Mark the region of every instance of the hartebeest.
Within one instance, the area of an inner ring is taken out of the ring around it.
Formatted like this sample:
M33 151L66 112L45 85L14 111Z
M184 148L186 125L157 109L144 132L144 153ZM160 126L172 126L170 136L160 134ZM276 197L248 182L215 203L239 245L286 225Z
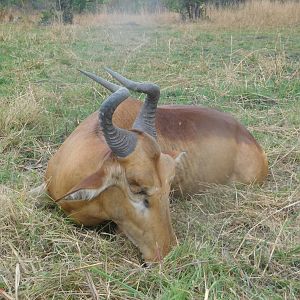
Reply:
M262 182L267 175L267 162L264 152L249 132L230 115L215 110L197 106L177 105L156 106L160 95L159 87L151 83L140 83L129 80L117 73L108 69L106 70L125 87L116 85L88 72L82 72L114 93L102 103L99 114L95 112L82 122L66 140L49 162L45 178L48 193L73 220L82 225L95 225L107 220L113 220L135 245L139 247L146 261L155 261L167 254L176 239L171 225L169 207L169 195L171 183L175 175L173 187L183 193L193 193L198 191L204 183L225 183L236 181L245 183ZM130 98L128 89L148 94L144 103Z

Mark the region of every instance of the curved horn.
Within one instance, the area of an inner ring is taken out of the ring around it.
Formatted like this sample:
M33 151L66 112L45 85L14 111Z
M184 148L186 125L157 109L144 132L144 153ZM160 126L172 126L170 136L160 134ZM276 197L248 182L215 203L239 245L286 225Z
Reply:
M100 123L106 141L113 153L120 157L125 157L132 153L136 146L137 142L137 138L135 133L117 127L113 125L112 118L114 112L118 105L122 102L129 97L130 94L127 88L117 86L107 81L105 84L108 83L114 90L116 86L119 88L103 102L100 108L99 115ZM96 76L90 73L81 70L82 73L95 80Z
M107 89L111 91L112 92L114 92L121 88L120 86L110 82L96 75L89 72L88 72L78 69L80 72L90 78L103 86Z
M104 68L111 76L117 80L127 88L129 89L147 94L147 96L141 110L134 123L133 128L143 131L149 134L153 137L156 138L155 120L155 116L157 105L160 95L160 89L158 85L151 83L141 83L130 80L119 74L113 71L108 68Z

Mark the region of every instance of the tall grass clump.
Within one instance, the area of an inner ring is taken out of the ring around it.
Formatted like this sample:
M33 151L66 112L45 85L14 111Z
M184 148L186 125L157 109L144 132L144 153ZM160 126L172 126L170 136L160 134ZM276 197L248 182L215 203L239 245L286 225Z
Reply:
M227 6L218 8L212 5L208 5L206 9L206 18L203 20L200 19L197 23L209 26L238 28L254 27L258 28L263 27L294 26L300 24L300 3L296 1L282 1L260 0L250 0L242 4L234 6ZM85 14L77 15L75 18L75 23L81 25L121 24L133 25L166 24L173 24L178 26L182 22L179 14L165 11L150 14L146 12L139 14L129 14L116 12L112 13Z
M220 27L258 27L267 27L290 26L300 25L300 3L297 1L282 1L260 0L252 0L238 6L231 6L218 9L214 7L209 7L207 12L209 19L213 25Z

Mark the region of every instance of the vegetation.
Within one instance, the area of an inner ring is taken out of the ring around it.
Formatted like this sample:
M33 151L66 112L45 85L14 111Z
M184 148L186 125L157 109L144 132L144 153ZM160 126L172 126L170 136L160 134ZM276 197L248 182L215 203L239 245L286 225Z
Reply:
M300 151L300 108L299 51L300 46L299 3L281 3L261 2L254 2L238 9L209 10L210 20L201 23L180 24L176 15L83 15L74 17L74 25L63 26L59 24L45 27L37 24L41 16L18 15L19 19L12 23L4 14L0 28L0 278L0 289L6 290L4 298L29 299L288 299L300 299ZM107 234L105 228L83 228L76 226L51 202L40 202L28 195L28 191L42 182L47 161L81 120L97 109L108 94L103 88L78 74L77 67L105 76L103 66L108 66L133 79L152 81L162 86L161 103L181 103L205 105L230 113L246 125L266 151L270 166L269 178L263 186L212 186L196 195L182 199L172 199L171 209L174 228L180 243L159 265L146 269L141 267L138 250L124 236Z
M172 11L175 11L180 13L184 21L187 17L191 20L196 20L203 16L203 5L207 2L204 0L197 0L193 1L185 0L179 0L175 1L169 0L165 0L164 2L168 8Z
M62 18L63 24L73 24L73 20L72 3L74 1L70 0L56 0L56 9L62 14Z
M63 7L65 2L69 3L75 12L82 13L87 11L94 12L99 11L140 13L142 11L146 11L150 13L156 12L166 8L173 11L179 12L183 17L187 17L190 19L198 19L202 17L203 7L208 4L213 4L218 7L221 6L226 6L237 5L246 1L247 0L52 0L48 1L44 0L3 0L1 5L8 6L13 6L21 8L42 9L56 7L59 11L62 3Z

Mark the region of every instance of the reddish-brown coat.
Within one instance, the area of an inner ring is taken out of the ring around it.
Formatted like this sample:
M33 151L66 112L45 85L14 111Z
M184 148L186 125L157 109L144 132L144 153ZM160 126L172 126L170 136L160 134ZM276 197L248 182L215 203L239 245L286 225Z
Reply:
M220 183L225 184L234 181L245 183L261 182L267 177L268 165L264 152L247 129L228 114L211 109L197 106L169 106L158 106L156 114L157 141L161 149L161 153L156 142L147 135L140 133L138 146L134 153L123 159L115 159L107 145L99 127L98 112L92 114L82 122L66 140L49 162L45 178L49 195L55 200L59 200L59 204L67 214L80 224L93 225L108 219L116 221L123 229L126 235L137 244L146 258L150 261L159 259L161 250L161 256L166 255L175 239L170 220L168 205L169 183L175 172L175 164L171 157L162 153L172 154L173 157L184 150L186 154L176 169L176 174L173 186L178 193L189 194L197 193L201 188L209 183ZM125 186L111 186L92 200L75 200L61 199L81 189L95 189L103 184L104 180L115 163L119 164L126 173ZM130 129L143 102L132 99L128 99L119 105L113 116L113 122L120 128ZM148 215L148 221L139 215L140 204L137 204L137 210L133 209L127 184L132 185L131 190L135 190L135 185L140 182L146 186L153 187L153 193L149 198L152 205ZM151 158L150 152L157 152L156 156Z

